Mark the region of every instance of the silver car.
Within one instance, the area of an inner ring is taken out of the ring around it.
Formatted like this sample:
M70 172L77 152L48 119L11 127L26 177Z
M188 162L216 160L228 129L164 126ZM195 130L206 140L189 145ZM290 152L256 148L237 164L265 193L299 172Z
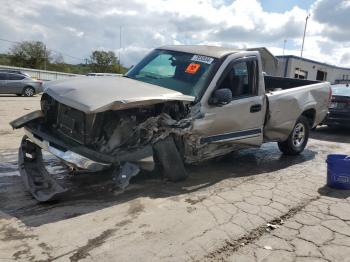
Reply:
M18 72L8 71L9 72L4 71L0 71L0 94L15 94L19 96L32 96L36 94L40 93L43 91L42 82L31 78L31 77L26 74Z

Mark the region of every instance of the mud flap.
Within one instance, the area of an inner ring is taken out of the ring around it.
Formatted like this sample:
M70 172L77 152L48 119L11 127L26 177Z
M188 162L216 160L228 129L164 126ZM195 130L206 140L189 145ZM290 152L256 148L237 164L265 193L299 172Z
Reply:
M22 140L21 145L19 149L18 164L20 173L25 186L29 192L33 195L34 198L41 202L51 201L60 198L67 190L57 183L55 179L51 177L51 176L45 168L42 155L41 148L29 141L25 135Z

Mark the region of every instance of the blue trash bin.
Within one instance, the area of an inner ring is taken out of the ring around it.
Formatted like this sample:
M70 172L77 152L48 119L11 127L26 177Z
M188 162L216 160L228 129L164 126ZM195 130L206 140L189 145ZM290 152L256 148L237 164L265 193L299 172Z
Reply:
M338 154L331 154L327 156L326 164L327 162L327 185L330 187L340 189L350 189L350 156L346 155Z

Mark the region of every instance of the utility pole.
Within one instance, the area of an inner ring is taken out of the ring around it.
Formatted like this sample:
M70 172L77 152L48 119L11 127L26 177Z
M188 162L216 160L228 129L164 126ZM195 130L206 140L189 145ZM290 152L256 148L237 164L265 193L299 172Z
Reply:
M305 22L305 24L302 43L301 53L300 57L301 57L303 56L303 52L305 39L306 32L308 20L309 19L311 15L309 14L307 14Z
M47 51L45 43L44 46L44 70L47 70Z
M121 73L121 56L122 40L122 26L120 26L120 37L119 41L120 39L119 48L118 56L119 62L119 73Z
M287 40L285 38L283 48L283 56L285 53L285 48Z

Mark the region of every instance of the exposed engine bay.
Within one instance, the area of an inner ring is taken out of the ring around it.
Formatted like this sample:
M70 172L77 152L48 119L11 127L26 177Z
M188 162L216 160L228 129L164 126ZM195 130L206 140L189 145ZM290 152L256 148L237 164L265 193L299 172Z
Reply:
M179 101L169 102L142 107L130 109L115 111L110 110L105 112L88 114L67 106L58 102L45 93L41 101L41 105L44 116L42 123L45 129L50 133L68 143L76 142L98 152L110 155L116 155L122 151L129 151L147 145L156 143L158 140L163 139L171 134L178 134L177 141L180 141L181 136L186 134L191 126L190 108L189 105Z

